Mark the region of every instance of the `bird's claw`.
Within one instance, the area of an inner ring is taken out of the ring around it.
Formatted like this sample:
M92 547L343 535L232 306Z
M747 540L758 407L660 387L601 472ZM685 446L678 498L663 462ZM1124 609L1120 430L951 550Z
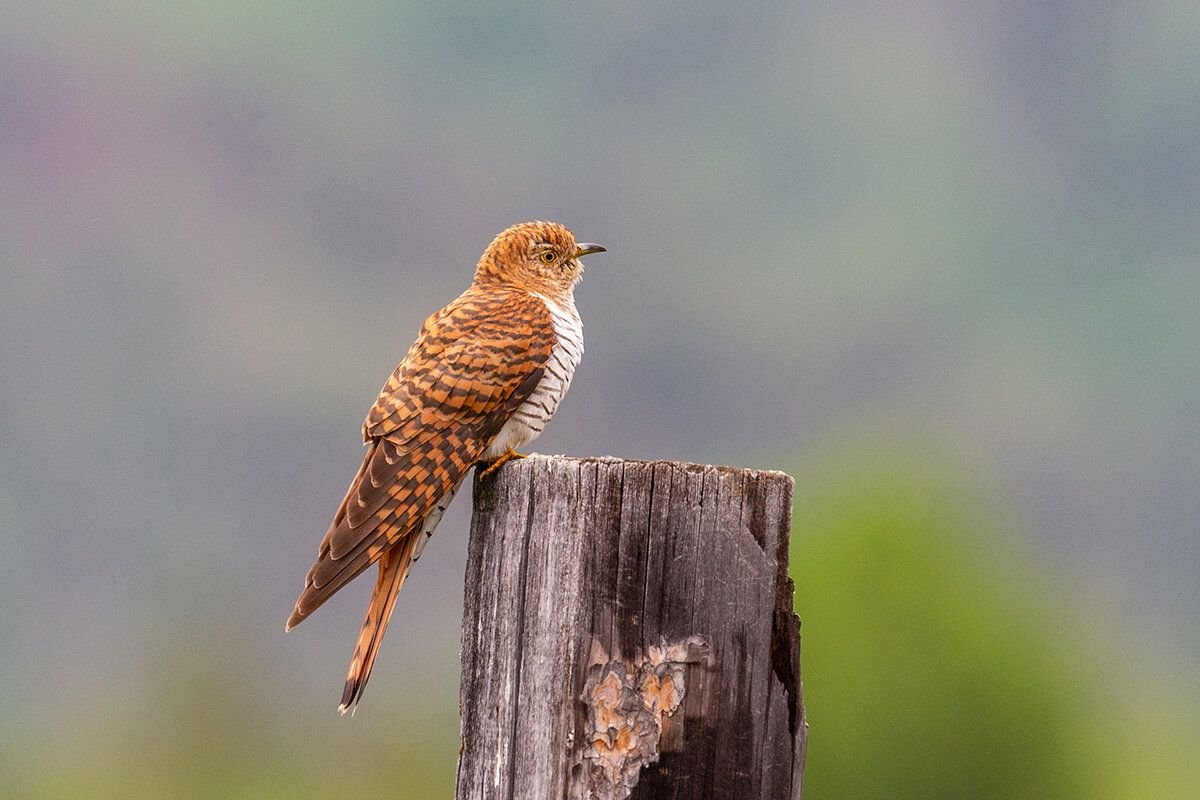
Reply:
M518 453L509 446L504 453L479 473L479 477L482 478L487 476L509 461L516 459L522 459L528 457L524 454Z

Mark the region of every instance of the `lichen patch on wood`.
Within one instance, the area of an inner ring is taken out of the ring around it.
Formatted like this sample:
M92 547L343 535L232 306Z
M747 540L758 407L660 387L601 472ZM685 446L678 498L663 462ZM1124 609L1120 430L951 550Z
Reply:
M572 781L571 800L625 800L637 784L643 767L659 760L661 739L665 720L677 711L686 693L685 664L704 662L710 654L707 643L702 637L693 636L672 645L661 639L659 644L649 647L645 655L631 662L609 660L605 654L590 666L581 699L586 708L586 727L582 751L577 758ZM603 652L603 645L597 642L593 647L593 659Z

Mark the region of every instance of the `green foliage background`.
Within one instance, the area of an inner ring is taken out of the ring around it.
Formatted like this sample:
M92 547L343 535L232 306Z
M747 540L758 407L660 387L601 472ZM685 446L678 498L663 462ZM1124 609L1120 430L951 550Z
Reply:
M879 435L827 447L798 470L791 556L797 607L804 616L802 654L811 741L805 793L818 797L950 798L1185 797L1198 780L1194 698L1177 698L1180 704L1168 710L1118 663L1113 626L1087 617L1083 607L1062 599L1052 571L1032 560L1007 516L945 456L923 443Z

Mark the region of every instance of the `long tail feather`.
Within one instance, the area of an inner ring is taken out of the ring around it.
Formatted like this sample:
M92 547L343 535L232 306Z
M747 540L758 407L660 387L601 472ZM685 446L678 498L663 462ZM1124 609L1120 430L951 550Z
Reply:
M399 592L407 575L419 536L409 535L380 558L378 576L349 668L339 710L343 714L354 709L361 699L394 607Z

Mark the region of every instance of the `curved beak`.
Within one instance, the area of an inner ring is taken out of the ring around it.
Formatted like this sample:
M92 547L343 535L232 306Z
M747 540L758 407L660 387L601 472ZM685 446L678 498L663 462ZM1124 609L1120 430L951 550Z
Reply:
M595 253L606 252L606 248L601 245L593 243L578 243L575 258L576 258Z

